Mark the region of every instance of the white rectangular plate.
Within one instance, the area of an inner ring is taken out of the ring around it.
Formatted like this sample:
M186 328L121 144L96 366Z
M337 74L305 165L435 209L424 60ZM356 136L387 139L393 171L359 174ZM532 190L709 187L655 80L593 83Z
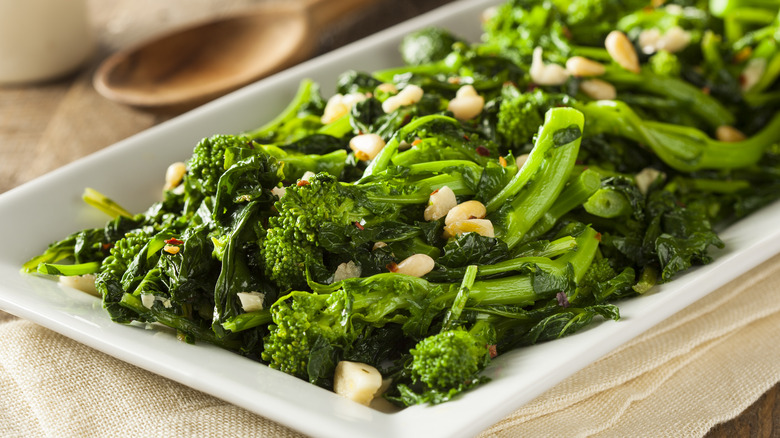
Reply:
M21 264L54 241L78 229L104 225L105 217L81 203L80 196L84 187L95 187L136 213L158 199L166 165L188 158L197 140L218 133L232 134L251 129L270 119L290 101L301 79L309 77L320 83L327 98L333 91L336 77L346 69L369 71L401 65L397 49L403 34L428 25L439 25L475 42L480 38L479 13L497 0L474 0L456 2L257 83L62 168L0 196L0 308L51 329L118 358L227 401L310 435L338 437L451 437L475 435L552 386L780 251L780 204L773 205L730 227L721 235L727 246L710 265L698 268L640 298L621 304L622 321L604 322L570 337L509 353L497 359L485 372L494 380L456 400L435 407L417 406L390 415L365 407L310 384L211 345L179 343L171 334L112 323L96 298L60 286L48 280L19 273Z

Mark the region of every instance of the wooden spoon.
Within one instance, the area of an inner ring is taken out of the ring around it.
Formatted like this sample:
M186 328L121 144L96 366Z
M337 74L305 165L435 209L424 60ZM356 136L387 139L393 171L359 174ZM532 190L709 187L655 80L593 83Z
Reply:
M372 0L309 0L280 2L262 4L242 13L190 25L113 54L100 65L94 75L93 84L99 93L114 101L145 109L188 108L193 107L304 60L311 55L316 46L318 34L327 26L357 8L370 4Z

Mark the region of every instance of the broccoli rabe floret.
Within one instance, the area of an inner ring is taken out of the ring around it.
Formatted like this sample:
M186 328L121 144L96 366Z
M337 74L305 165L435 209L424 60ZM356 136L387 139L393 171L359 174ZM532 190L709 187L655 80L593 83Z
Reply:
M314 383L327 376L310 375L308 366L313 349L331 345L347 346L349 341L349 324L341 324L345 301L342 292L325 295L313 294L305 292L294 292L280 300L270 309L274 324L269 326L269 334L265 339L262 359L268 362L271 367L300 378L307 379Z
M323 252L319 243L319 231L322 224L331 223L342 226L359 220L369 212L359 207L346 195L351 186L338 182L337 178L322 172L309 179L289 188L275 206L279 214L270 218L266 238L263 243L261 254L265 264L267 276L283 288L292 288L305 285L306 268L317 278L325 269L323 259Z
M119 322L129 322L132 318L132 312L123 307L119 303L124 292L121 280L133 260L140 252L150 239L150 235L142 231L137 230L129 233L114 243L110 251L110 255L102 262L100 273L96 276L95 287L101 294L103 298L103 305L113 320Z
M597 44L601 42L606 34L614 29L615 23L622 16L647 6L647 0L572 0L565 10L566 14L566 21L575 40L581 44Z
M550 108L559 104L565 104L571 100L566 96L549 94L538 88L528 92L521 92L515 85L508 84L503 87L497 120L497 132L504 145L513 149L518 149L533 142L533 137L538 131L544 120L544 114Z
M359 236L353 236L351 232L359 230L371 235L370 230L382 224L396 224L394 232L399 232L397 224L422 219L423 206L427 203L431 192L436 189L432 184L441 182L462 184L465 177L459 174L447 175L418 180L414 183L404 180L399 183L391 179L362 184L352 184L341 182L335 177L326 173L321 173L286 189L285 193L275 205L278 214L270 217L266 236L261 246L260 257L266 269L266 275L283 290L305 287L307 275L319 282L324 282L332 275L338 263L330 258L325 244L348 260L359 262L355 255L355 248L348 245L342 248L344 237L348 241L357 241ZM400 231L409 239L416 234Z
M410 351L413 357L411 368L413 377L436 390L447 390L467 386L476 379L478 374L489 362L490 358L488 346L484 340L465 330L449 330L424 338Z
M192 156L187 164L187 174L185 177L188 182L197 182L205 193L212 194L216 192L218 180L225 170L225 153L227 149L232 147L243 148L251 148L251 143L248 137L229 135L216 135L201 140L195 147Z
M400 46L400 52L405 62L410 65L418 65L430 63L442 60L452 51L452 46L457 42L461 41L451 33L445 29L434 27L429 27L409 34L404 37Z
M649 60L649 65L652 72L660 76L667 76L676 77L680 75L682 67L680 62L677 56L665 50L660 50L653 55Z

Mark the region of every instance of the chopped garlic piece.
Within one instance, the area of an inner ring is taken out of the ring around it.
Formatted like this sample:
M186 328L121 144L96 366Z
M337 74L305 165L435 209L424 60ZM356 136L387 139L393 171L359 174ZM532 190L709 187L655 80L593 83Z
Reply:
M333 282L337 282L345 279L352 278L356 278L360 277L361 273L361 268L352 261L350 261L345 263L341 263L337 268L334 274Z
M145 293L141 295L141 299L143 306L149 309L151 309L155 301L155 297L153 294Z
M382 386L383 380L381 375L377 369L369 365L362 363L346 361L342 361L337 364L334 375L334 392L342 396L367 406L371 402Z
M86 274L79 276L60 276L59 281L62 285L76 289L98 297L102 296L97 290L95 286L95 275L91 274Z
M257 311L263 309L263 302L265 295L264 293L252 291L253 292L239 292L235 295L237 295L241 303L243 310L247 312Z

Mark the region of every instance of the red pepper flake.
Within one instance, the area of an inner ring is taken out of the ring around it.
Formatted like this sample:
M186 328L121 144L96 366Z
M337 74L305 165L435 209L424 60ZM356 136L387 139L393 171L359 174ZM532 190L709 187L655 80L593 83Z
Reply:
M491 360L492 359L498 356L497 347L495 344L488 344L487 347Z
M503 167L507 167L507 163L508 164L506 160L503 156L499 156L499 164Z
M529 83L527 87L526 86L526 91L529 92L533 91L538 88L538 85L533 83Z
M464 134L463 136L463 140L464 139L467 141L469 141L469 137L468 136Z
M418 138L414 140L411 144L412 146L416 146L420 144L421 142L422 144L422 140Z
M434 190L433 192L431 192L430 196L432 196L437 193L440 189L438 189Z
M512 81L506 81L501 85L505 87L507 86L511 86L516 87L516 84Z
M402 126L407 124L411 119L411 115L410 114L406 114L401 124Z
M387 264L386 267L390 272L397 272L398 270L398 266L395 262L391 262Z
M173 245L180 245L184 243L184 242L180 240L175 238L171 238L164 241L166 244Z
M476 149L476 153L481 156L490 156L490 151L486 147L479 145Z
M360 222L355 221L353 224L360 230L364 230L364 226L359 223Z
M564 35L567 39L571 40L573 36L569 28L564 26L562 29Z
M733 64L738 64L743 62L750 58L752 54L752 48L748 46L749 47L745 47L739 51L733 56L732 61Z
M747 80L744 74L742 74L738 77L738 81L741 87L744 87L747 81Z
M597 232L595 236L596 240L600 242L602 241L602 234L599 232Z
M702 87L701 91L706 95L710 95L710 88L705 86L706 87Z
M103 243L102 245L102 249L103 251L107 251L115 245L112 243Z
M310 184L309 181L303 180L301 180L297 182L297 186L299 187L308 185Z

